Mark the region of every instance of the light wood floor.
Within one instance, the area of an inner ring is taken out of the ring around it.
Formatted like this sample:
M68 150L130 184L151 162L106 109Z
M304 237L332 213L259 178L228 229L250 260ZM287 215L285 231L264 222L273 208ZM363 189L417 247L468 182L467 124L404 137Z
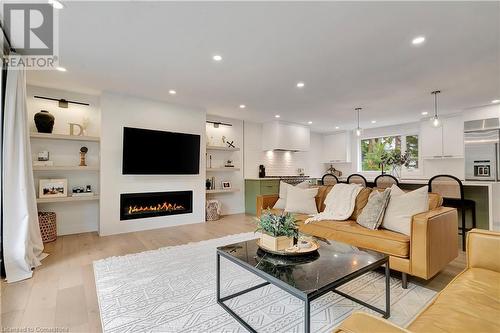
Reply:
M255 227L253 217L239 214L225 217L218 221L103 237L94 232L60 237L54 242L46 244L45 252L51 253L35 271L32 279L10 284L2 282L1 305L1 327L16 328L30 327L35 328L67 328L71 332L100 332L101 328L92 265L92 261L104 258L155 249L166 246L176 245L221 237L227 235L253 231ZM461 251L459 257L434 278L428 281L409 280L435 290L440 290L465 267L465 255Z

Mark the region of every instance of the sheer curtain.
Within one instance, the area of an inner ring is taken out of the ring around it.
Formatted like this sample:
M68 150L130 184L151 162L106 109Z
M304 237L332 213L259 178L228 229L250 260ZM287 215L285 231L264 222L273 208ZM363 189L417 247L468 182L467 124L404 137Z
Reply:
M41 265L40 261L47 255L43 253L43 244L40 233L37 212L35 189L32 168L31 153L27 120L26 85L25 69L18 67L14 69L9 68L7 72L3 132L4 137L3 148L3 191L2 195L3 205L3 242L4 260L7 282L14 282L32 277L32 268Z

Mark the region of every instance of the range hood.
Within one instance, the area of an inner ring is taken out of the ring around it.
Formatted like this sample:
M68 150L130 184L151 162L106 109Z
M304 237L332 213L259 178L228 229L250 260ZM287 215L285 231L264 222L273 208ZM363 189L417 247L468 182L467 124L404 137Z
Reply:
M308 151L310 147L310 131L309 127L296 124L277 121L273 121L263 124L262 139L262 149L265 151L290 151L295 152L304 151Z

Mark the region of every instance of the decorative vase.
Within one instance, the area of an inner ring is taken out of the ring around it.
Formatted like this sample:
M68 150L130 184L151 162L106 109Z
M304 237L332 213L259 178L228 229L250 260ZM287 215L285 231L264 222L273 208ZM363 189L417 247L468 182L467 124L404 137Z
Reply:
M38 132L43 133L52 133L55 121L55 117L47 111L45 110L41 110L41 111L35 114L34 117L34 121Z
M392 165L391 174L393 176L397 179L400 180L401 176L401 166L399 165Z
M261 246L273 251L282 251L293 246L294 244L294 238L292 237L283 236L275 237L262 232L261 236L260 241Z

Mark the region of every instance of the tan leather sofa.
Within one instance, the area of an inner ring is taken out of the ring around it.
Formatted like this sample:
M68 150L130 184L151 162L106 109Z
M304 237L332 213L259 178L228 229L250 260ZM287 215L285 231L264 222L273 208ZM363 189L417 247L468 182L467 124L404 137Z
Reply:
M500 233L473 229L467 234L467 268L452 280L450 284L438 294L430 304L421 311L417 317L408 325L406 329L400 328L386 320L361 312L354 313L343 322L334 332L339 333L398 333L405 332L424 333L469 332L481 333L500 332Z
M295 214L298 221L301 232L315 236L347 243L359 247L370 249L390 255L390 268L402 273L402 286L406 289L407 281L407 274L425 279L429 279L439 272L447 264L458 256L457 229L458 218L456 208L442 207L442 197L434 193L429 193L429 211L413 216L410 236L384 229L373 230L362 227L356 223L356 219L366 204L372 189L366 187L357 195L355 209L349 220L345 221L320 221L307 224L303 223L309 216L301 214ZM257 215L259 217L263 209L272 208L278 199L278 195L266 195L257 197ZM318 211L325 210L324 200L333 186L320 186L316 198Z

